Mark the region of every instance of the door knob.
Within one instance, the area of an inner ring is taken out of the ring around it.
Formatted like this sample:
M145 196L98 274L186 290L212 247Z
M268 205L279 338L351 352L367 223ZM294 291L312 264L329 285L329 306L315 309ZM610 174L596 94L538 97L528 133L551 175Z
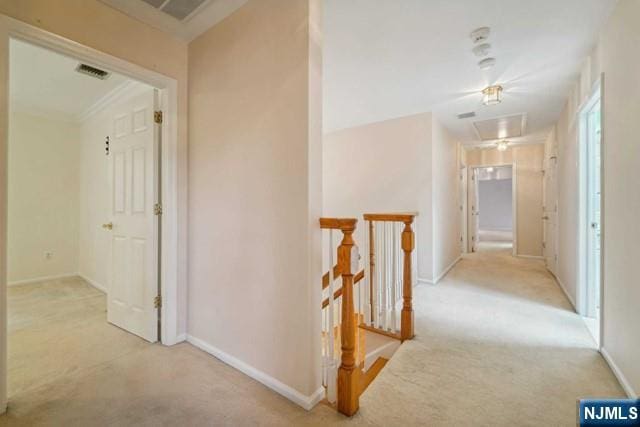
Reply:
M542 220L549 220L549 216L544 216L543 215Z
M110 230L114 229L113 228L113 223L111 222L103 224L102 223L102 228Z

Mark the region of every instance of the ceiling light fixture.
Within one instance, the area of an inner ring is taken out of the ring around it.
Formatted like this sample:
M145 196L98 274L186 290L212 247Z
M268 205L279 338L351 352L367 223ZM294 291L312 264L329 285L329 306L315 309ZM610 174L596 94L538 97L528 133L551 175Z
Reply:
M495 86L490 86L486 88L482 91L483 97L483 104L488 106L497 104L502 101L502 94L503 88L499 85L493 85Z
M496 59L491 57L481 60L478 64L479 68L482 70L486 70L491 68L495 65L496 61Z
M509 143L507 140L503 140L496 143L496 147L498 151L506 151L509 145Z
M472 52L478 57L484 57L488 55L491 48L491 44L487 43L483 43L476 46L472 49Z

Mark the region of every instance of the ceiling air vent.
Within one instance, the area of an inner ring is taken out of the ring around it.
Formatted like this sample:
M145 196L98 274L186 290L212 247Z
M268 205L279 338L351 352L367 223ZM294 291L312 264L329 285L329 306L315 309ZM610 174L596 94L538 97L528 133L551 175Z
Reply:
M106 79L112 74L108 72L86 64L78 64L75 70L80 73L102 80Z
M144 2L161 11L180 21L184 21L197 12L197 10L205 4L205 0L143 0Z
M457 115L458 119L464 119L471 118L476 116L476 113L472 111L473 112L469 112L460 114Z

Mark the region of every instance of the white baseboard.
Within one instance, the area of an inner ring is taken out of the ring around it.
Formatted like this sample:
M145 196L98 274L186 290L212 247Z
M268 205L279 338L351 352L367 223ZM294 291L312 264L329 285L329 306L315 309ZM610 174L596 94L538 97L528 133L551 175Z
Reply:
M265 373L230 355L198 338L191 335L187 335L187 341L196 347L208 353L227 364L249 376L305 409L310 410L323 399L325 391L323 387L318 388L312 395L306 396L296 390Z
M463 258L460 254L449 266L447 266L441 274L437 276L433 282L436 284L445 277L454 266Z
M177 335L174 344L177 344L183 342L188 341L188 336L185 332L184 334Z
M81 273L77 273L78 278L79 277L95 288L106 294L107 290L106 286L103 285L88 277Z
M601 348L600 352L612 371L622 387L629 398L636 399L640 397L633 389L631 385L625 376L619 368L605 348Z
M56 275L50 276L46 276L29 279L22 280L9 282L7 286L15 286L33 284L47 281L65 279L70 278L77 277L77 273L68 273L66 274Z
M552 274L556 282L567 298L573 307L574 310L577 314L577 306L573 297L571 296L563 282L556 276Z
M459 255L450 265L446 267L442 273L440 274L433 280L419 277L417 280L418 284L423 284L434 285L436 284L445 277L454 266L462 259L462 255Z

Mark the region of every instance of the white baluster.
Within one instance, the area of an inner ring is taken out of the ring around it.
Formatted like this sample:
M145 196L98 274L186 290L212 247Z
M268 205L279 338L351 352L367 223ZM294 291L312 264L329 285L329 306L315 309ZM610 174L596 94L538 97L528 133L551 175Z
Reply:
M388 236L388 224L385 220L383 223L383 252L382 257L383 261L382 284L381 306L382 314L381 324L382 328L386 330L388 326L388 273L389 269L388 256L389 256L388 245L389 241Z
M396 331L396 315L397 295L398 273L398 248L397 229L397 225L394 221L392 224L392 246L393 250L392 259L392 280L390 288L391 288L391 322L390 326L392 331Z
M370 325L372 320L371 317L371 302L370 289L372 281L371 275L370 260L370 247L371 245L369 228L368 226L366 230L365 245L365 263L364 267L365 273L365 278L363 281L363 295L364 303L363 307L364 313L364 324Z
M373 222L373 228L374 240L376 259L376 265L375 272L372 278L373 282L373 301L370 302L373 304L373 326L377 328L380 326L380 293L379 289L380 285L380 260L383 258L380 258L380 228L378 222Z
M337 395L337 363L334 351L335 314L334 299L334 259L333 234L333 230L329 230L329 301L327 317L329 321L328 324L328 355L329 363L327 368L328 372L327 379L327 400L332 403L336 401Z

